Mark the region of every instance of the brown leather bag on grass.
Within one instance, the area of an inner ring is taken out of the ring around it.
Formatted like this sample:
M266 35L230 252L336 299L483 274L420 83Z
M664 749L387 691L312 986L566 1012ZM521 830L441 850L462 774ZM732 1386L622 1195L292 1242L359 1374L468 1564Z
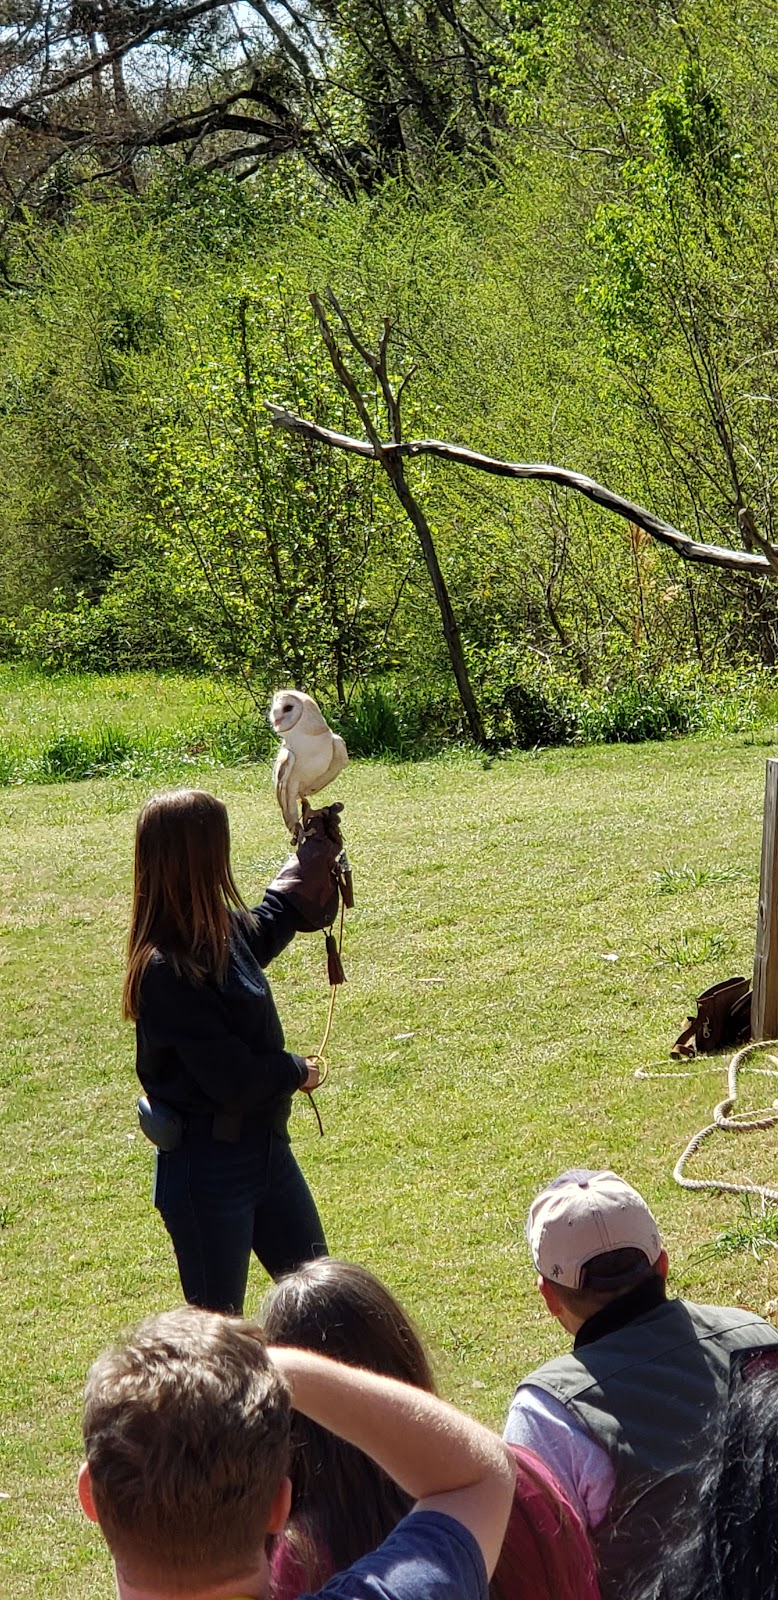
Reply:
M687 1019L687 1024L671 1048L670 1055L675 1058L691 1058L698 1054L714 1054L725 1049L747 1043L751 1036L751 989L747 978L739 976L712 985L697 998L697 1017Z

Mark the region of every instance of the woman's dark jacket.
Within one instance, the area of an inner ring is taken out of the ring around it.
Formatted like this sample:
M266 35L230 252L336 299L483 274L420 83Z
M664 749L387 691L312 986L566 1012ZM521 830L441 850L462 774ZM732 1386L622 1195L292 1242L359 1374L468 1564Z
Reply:
M185 1117L200 1117L225 1112L246 1113L284 1134L293 1093L305 1080L307 1070L301 1058L284 1049L284 1034L264 969L289 943L300 926L300 916L286 895L270 890L248 919L231 910L230 961L223 986L211 978L197 985L175 972L168 959L157 952L142 977L136 1032L137 1044L136 1069L146 1094L178 1110Z

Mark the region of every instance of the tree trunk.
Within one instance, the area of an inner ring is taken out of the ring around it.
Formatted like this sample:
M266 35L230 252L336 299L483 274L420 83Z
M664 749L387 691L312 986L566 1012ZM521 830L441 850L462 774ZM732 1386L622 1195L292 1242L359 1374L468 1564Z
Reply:
M445 639L461 702L472 738L479 744L486 744L486 738L480 713L469 678L460 635L444 576L440 567L431 530L423 511L407 484L401 459L396 456L385 456L380 459L398 498L417 533L438 606Z

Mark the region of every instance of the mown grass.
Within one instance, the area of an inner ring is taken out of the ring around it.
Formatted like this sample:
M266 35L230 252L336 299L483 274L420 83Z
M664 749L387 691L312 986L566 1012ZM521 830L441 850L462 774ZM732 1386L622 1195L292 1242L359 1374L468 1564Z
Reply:
M172 761L180 765L233 764L269 753L276 743L267 725L264 705L255 703L245 686L215 678L145 673L96 676L60 673L44 674L31 668L0 665L0 787L32 782L53 783L111 774L149 778L164 774Z
M739 1299L763 1312L778 1295L776 1251L703 1253L740 1215L732 1199L680 1192L671 1181L675 1156L724 1090L707 1063L692 1064L689 1079L635 1082L635 1068L667 1062L667 1049L697 992L753 961L765 748L730 739L544 752L489 761L462 754L416 764L354 763L340 781L358 901L346 924L346 986L336 1008L331 1081L320 1097L325 1138L303 1102L294 1111L295 1146L319 1200L332 1249L377 1269L414 1312L437 1354L443 1390L486 1420L500 1421L517 1377L564 1345L564 1335L541 1310L523 1240L523 1218L532 1192L564 1165L613 1163L641 1187L657 1210L670 1251L674 1286L700 1299ZM133 1044L118 1007L129 900L133 826L149 780L124 774L75 784L18 787L0 791L0 993L0 1311L2 1422L0 1445L0 1531L6 1592L15 1599L108 1600L112 1590L106 1554L75 1506L80 1390L90 1358L122 1325L180 1298L171 1250L151 1203L151 1151L135 1130ZM228 770L170 767L166 781L204 782L230 805L237 881L258 895L285 851L265 763ZM306 1051L319 1043L327 1000L321 939L299 939L273 967L273 982L291 1046ZM769 1183L775 1162L775 1137L762 1133L707 1146L692 1171L746 1174ZM657 953L689 942L709 936L710 959L692 967L657 962ZM656 876L689 870L689 881L672 894L656 893ZM254 1266L248 1304L258 1303L264 1282ZM723 963L712 956L720 935L729 942Z

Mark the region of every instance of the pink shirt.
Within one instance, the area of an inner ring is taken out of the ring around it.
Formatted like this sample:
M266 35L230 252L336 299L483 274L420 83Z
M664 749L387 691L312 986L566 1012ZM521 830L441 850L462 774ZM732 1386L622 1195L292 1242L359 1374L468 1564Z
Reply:
M511 1444L517 1468L517 1480L513 1506L501 1552L492 1581L492 1592L502 1600L530 1600L552 1588L551 1575L555 1574L553 1585L554 1600L601 1600L594 1554L581 1520L548 1467L532 1453Z

